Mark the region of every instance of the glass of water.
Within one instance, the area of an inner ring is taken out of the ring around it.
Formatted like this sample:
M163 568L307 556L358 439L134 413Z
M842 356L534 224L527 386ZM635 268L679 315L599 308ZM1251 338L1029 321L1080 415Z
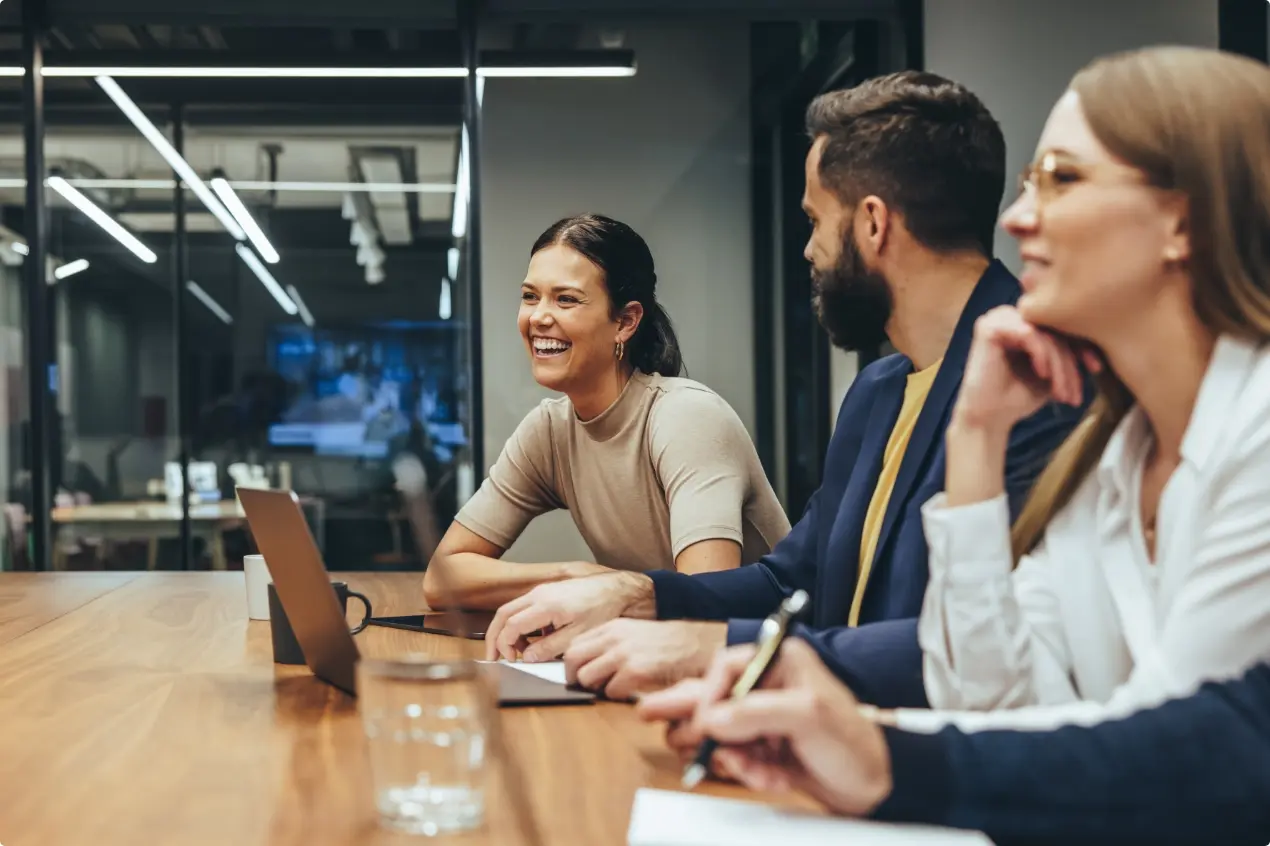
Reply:
M442 662L411 657L397 660L362 660L358 665L358 702L367 738L375 803L383 824L393 829L430 836L476 829L484 823L489 726L496 703L491 683L475 661Z

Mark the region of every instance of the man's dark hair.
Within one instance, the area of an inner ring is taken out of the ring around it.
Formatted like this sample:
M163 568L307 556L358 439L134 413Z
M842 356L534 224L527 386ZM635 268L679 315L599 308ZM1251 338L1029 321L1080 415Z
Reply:
M901 214L915 239L934 250L974 248L991 257L997 219L1005 185L1005 143L1000 127L982 102L962 85L928 72L905 71L871 79L853 88L820 95L808 106L805 123L812 140L827 136L819 166L819 178L844 204L853 205L873 193Z

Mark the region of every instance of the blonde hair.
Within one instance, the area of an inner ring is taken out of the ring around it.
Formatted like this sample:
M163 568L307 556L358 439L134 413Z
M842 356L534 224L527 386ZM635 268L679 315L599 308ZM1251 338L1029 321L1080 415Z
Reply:
M1153 186L1177 191L1187 199L1191 254L1188 262L1193 282L1193 305L1200 320L1213 331L1260 343L1270 339L1270 113L1270 67L1250 59L1203 48L1157 47L1113 55L1093 62L1075 76L1070 85L1095 136L1114 155L1141 170ZM1099 375L1097 396L1086 415L1041 474L1012 530L1012 543L1016 560L1036 546L1054 515L1064 507L1098 461L1116 427L1133 405L1133 396L1111 372Z

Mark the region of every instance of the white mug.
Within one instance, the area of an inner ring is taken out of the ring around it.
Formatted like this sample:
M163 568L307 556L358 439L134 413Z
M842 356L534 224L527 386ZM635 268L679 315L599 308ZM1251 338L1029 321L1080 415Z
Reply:
M265 561L264 556L256 554L244 556L244 568L249 619L256 620L270 620L267 586L272 580Z

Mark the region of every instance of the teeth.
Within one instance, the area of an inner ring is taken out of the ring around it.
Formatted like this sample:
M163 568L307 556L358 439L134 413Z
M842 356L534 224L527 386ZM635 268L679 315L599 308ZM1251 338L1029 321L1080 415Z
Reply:
M534 350L542 352L562 351L569 348L570 344L555 339L541 338L535 338L533 341Z

